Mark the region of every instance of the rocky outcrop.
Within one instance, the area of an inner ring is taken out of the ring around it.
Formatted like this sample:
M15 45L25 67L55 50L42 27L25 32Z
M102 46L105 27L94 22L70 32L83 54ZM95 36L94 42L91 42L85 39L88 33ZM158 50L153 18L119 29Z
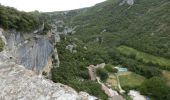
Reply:
M147 100L145 96L141 95L140 92L134 90L130 90L128 94L133 100Z
M53 82L49 80L44 78L40 75L39 76L32 71L25 68L24 66L16 64L13 59L10 59L10 55L11 56L8 52L4 51L2 52L0 52L0 93L0 100L95 100L96 98L84 92L77 93L76 91L69 87L65 85L63 85L59 83L53 83Z
M5 48L6 52L8 52L11 56L10 58L14 60L15 60L15 62L24 66L28 69L32 70L39 74L40 74L44 71L47 73L51 72L49 71L52 67L52 60L50 60L52 55L54 55L53 43L54 45L56 42L57 41L50 39L53 37L50 35L50 31L47 35L41 35L38 30L37 33L24 33L13 31L3 31L1 28L0 33L1 37L6 45ZM55 50L55 51L56 60L60 60L57 57L57 50Z
M60 34L65 35L70 34L74 34L75 32L76 27L70 27L66 25L65 24L63 20L53 19L53 23L51 25L52 29L52 33L55 33L57 35L62 35Z
M125 3L129 5L133 5L134 4L134 0L124 0L119 4L120 6L125 4Z
M67 51L68 50L72 53L77 53L76 46L77 48L77 45L73 43L74 44L70 44L66 46Z

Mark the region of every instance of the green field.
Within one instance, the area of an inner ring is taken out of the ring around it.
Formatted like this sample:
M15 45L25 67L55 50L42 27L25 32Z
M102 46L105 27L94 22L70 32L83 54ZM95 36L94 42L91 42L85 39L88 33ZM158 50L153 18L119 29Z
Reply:
M142 83L143 81L144 83L145 78L142 76L131 72L131 73L126 74L122 75L119 75L120 84L123 89L128 88L134 88L139 87Z
M127 56L131 56L131 55L135 56L135 59L138 60L142 60L143 63L150 63L161 66L162 68L163 66L165 70L166 69L170 67L170 59L162 58L164 57L159 57L146 53L142 52L127 46L121 46L116 49L122 54Z
M145 79L146 78L138 74L136 74L132 72L121 72L123 73L119 73L118 75L121 87L126 90L129 89L133 89L140 86L144 81ZM113 89L116 89L117 91L118 87L118 83L115 75L114 74L110 74L108 79L107 82L108 83L112 85Z

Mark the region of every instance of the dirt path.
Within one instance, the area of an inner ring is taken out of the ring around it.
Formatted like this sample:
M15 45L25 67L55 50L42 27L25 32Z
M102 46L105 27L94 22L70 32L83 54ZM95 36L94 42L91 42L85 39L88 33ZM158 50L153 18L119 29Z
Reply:
M124 93L125 92L121 87L119 79L118 74L115 74L117 79L117 82L119 90L120 93Z

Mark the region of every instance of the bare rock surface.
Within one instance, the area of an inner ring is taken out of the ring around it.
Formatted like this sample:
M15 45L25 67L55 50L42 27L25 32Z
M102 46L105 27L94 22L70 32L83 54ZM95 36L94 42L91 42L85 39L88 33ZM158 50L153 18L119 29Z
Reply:
M131 5L132 6L134 4L135 0L123 0L119 5L121 6L125 4Z
M50 80L46 79L43 77L39 75L39 76L32 71L25 68L24 66L16 64L16 63L11 60L5 51L1 52L0 53L0 96L0 100L95 100L96 98L91 96L86 93L78 93L73 89L65 85L63 85L59 83L54 83Z

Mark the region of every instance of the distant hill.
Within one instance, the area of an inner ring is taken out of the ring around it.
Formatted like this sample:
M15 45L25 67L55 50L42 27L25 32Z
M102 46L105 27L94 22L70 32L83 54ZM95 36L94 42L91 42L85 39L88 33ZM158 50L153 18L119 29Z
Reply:
M76 10L74 11L69 12L68 15L74 14L75 15L70 18L69 23L72 26L77 26L77 28L76 32L74 36L79 38L89 43L97 37L102 37L106 45L104 46L110 46L114 44L118 44L118 45L122 44L127 45L136 49L158 56L167 57L165 58L170 58L170 5L170 1L168 0L135 0L133 5L129 5L126 1L133 1L133 0L106 0L108 1L95 5L96 6L90 8L82 9L81 12L79 10L76 14Z

